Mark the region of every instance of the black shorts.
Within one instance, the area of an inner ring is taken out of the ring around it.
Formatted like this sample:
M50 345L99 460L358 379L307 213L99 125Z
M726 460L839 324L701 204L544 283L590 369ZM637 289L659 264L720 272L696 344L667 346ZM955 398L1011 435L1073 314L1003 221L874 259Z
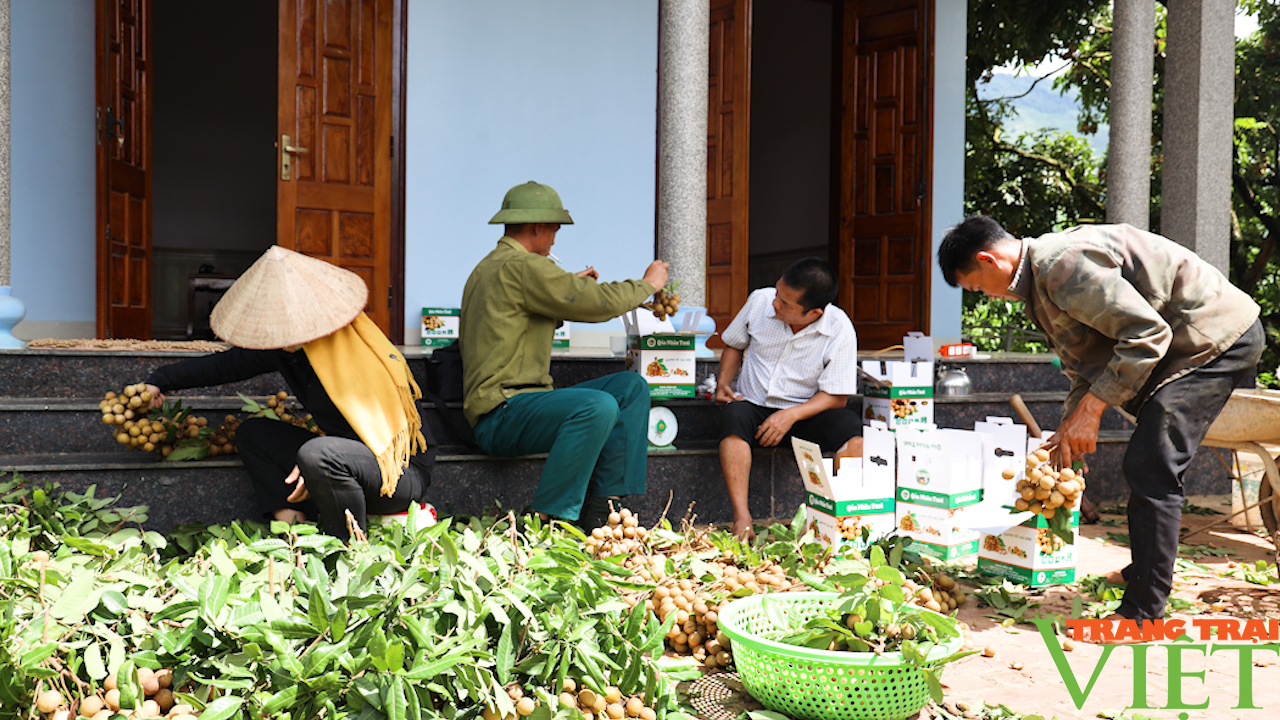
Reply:
M789 446L789 439L793 436L818 444L824 451L834 452L851 438L861 436L863 424L859 413L847 408L828 409L813 417L796 422L789 433L784 437L778 446ZM761 447L755 436L760 425L778 409L762 407L741 399L722 407L720 440L735 435L747 440L754 447Z

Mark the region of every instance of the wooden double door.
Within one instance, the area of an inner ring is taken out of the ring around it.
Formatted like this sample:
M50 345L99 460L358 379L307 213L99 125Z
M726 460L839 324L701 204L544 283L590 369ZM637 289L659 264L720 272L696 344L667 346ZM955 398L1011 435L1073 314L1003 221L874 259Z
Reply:
M931 138L929 130L932 0L834 0L836 67L833 73L833 173L831 257L839 278L839 304L853 320L862 348L871 349L898 344L909 330L929 331L930 219L928 208ZM750 134L751 0L712 0L709 76L707 305L719 328L726 327L748 296L750 144L770 141Z
M357 272L370 288L366 311L391 338L398 339L403 327L403 224L401 206L402 149L393 147L402 114L399 62L403 52L403 0L279 0L279 64L274 70L278 75L276 153L277 243ZM152 65L152 0L96 0L98 96L97 186L98 272L97 330L99 337L148 339L151 334Z

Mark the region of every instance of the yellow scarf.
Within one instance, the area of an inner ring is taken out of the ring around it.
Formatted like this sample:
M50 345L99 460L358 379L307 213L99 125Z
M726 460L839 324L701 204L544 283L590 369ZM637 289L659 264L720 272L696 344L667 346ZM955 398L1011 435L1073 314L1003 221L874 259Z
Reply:
M414 452L427 450L427 443L421 431L422 423L415 401L422 394L403 357L371 319L362 313L353 322L332 334L306 344L304 350L324 389L360 438L375 453L382 476L381 494L388 497L394 494L397 483Z

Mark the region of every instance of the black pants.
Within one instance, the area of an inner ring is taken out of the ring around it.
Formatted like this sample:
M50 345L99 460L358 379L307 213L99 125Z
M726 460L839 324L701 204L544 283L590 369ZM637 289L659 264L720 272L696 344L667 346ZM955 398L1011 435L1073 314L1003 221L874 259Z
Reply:
M849 439L860 436L862 432L862 421L859 414L847 408L837 408L824 411L812 417L796 422L779 443L779 447L790 448L789 440L793 436L816 443L824 450L830 452L838 450ZM720 441L732 435L740 436L754 447L762 447L755 435L762 423L779 409L759 406L745 400L730 402L722 408Z
M1229 398L1232 390L1251 377L1262 352L1264 338L1260 323L1255 323L1232 347L1210 363L1158 389L1142 407L1137 417L1137 426L1123 459L1123 471L1131 491L1128 508L1132 563L1122 573L1128 584L1118 614L1128 618L1140 620L1163 618L1171 588L1178 545L1184 496L1182 480L1209 428Z
M404 512L412 501L422 501L430 480L419 467L410 463L399 480L392 498L380 495L381 475L374 453L362 442L338 437L320 437L305 429L272 419L254 418L246 421L237 429L236 442L239 453L252 480L259 506L264 516L272 516L278 509L293 508L313 519L318 514L322 529L327 534L346 540L349 536L344 511L350 510L362 530L367 530L366 513L385 514ZM286 499L296 486L284 482L295 465L299 468L311 498L301 503L290 503Z

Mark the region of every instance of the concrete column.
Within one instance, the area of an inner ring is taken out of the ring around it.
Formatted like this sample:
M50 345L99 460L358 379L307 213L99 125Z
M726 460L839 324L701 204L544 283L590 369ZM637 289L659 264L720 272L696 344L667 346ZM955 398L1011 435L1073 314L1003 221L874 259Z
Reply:
M25 348L25 343L12 335L12 330L25 314L25 304L11 296L10 199L11 195L10 174L10 0L0 0L0 348Z
M1223 272L1227 273L1230 233L1232 145L1234 86L1234 0L1168 0L1163 142L1164 150L1161 233L1189 248Z
M1149 229L1150 180L1155 16L1155 0L1115 0L1112 39L1113 54L1111 70L1110 105L1110 133L1108 149L1107 194L1107 223L1127 223L1144 230Z
M659 7L657 222L658 257L671 263L671 276L681 281L681 305L705 306L706 265L707 137L710 0L661 0Z

